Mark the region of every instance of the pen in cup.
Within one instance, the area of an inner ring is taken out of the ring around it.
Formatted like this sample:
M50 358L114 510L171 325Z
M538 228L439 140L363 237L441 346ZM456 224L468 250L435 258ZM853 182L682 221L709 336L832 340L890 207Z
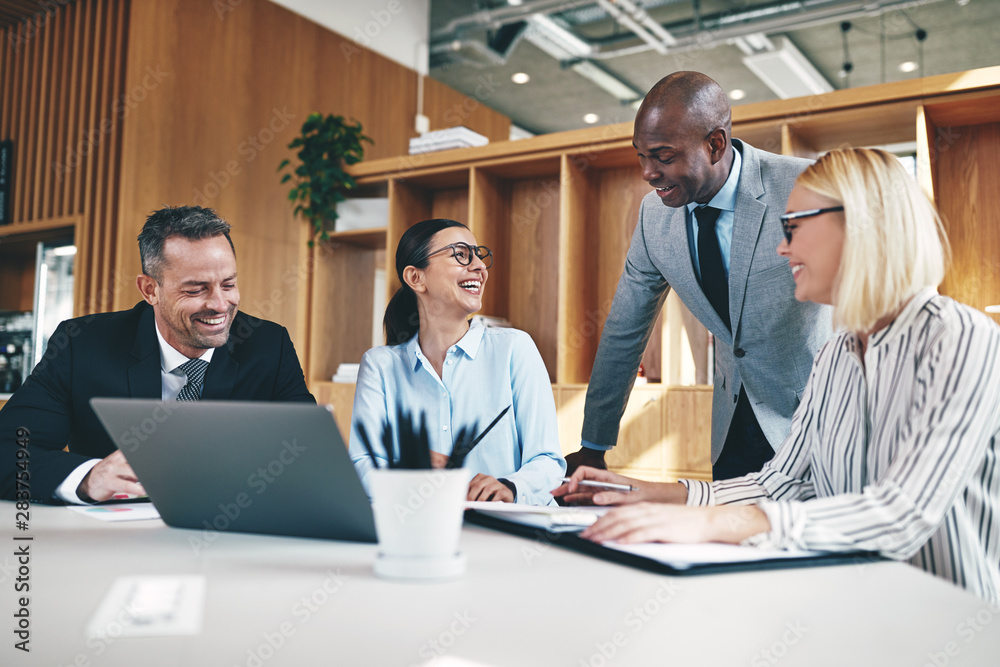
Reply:
M615 491L626 492L630 492L637 488L631 485L601 482L590 480L579 480L578 485ZM570 483L570 478L563 478L561 482Z

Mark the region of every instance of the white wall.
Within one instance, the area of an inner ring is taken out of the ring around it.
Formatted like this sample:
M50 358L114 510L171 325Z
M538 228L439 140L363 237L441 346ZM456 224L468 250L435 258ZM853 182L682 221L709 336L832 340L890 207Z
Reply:
M353 40L359 44L416 71L426 74L428 69L427 45L429 38L429 24L430 0L271 0L298 14Z

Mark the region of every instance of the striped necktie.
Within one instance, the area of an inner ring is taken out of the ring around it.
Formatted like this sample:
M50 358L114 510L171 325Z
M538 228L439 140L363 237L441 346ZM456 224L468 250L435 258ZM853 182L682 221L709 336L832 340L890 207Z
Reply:
M174 369L183 372L187 378L187 382L178 395L176 401L196 401L200 400L203 384L204 377L209 363L201 359L192 359Z

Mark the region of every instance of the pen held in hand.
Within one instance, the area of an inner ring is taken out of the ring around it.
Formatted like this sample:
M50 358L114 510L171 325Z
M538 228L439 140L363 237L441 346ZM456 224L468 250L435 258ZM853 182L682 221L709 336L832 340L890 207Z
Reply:
M629 485L603 482L588 480L581 480L576 483L581 486L583 486L613 491L626 492L634 491L636 487ZM572 480L569 478L563 478L562 483L568 483Z
M503 417L509 410L511 406L508 406L501 411L499 415L490 423L482 433L469 443L465 444L459 441L448 462L445 467L448 469L457 468L462 466L466 457L471 451L490 431Z

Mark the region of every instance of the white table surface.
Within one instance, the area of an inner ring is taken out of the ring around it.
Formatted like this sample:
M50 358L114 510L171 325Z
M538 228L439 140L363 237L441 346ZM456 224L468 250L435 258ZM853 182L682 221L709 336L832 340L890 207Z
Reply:
M905 564L887 562L670 578L587 557L548 544L469 526L463 530L462 547L468 558L468 572L460 579L444 583L393 583L372 576L375 545L224 533L198 554L190 543L199 532L169 528L160 521L106 523L56 507L32 506L29 532L15 531L14 503L0 502L3 543L0 559L0 665L206 665L259 667L281 665L435 665L441 667L528 665L594 667L625 665L788 665L889 666L1000 665L1000 612L980 599ZM206 577L205 619L199 636L88 640L83 630L118 575L200 574ZM14 536L31 535L31 654L14 650L15 577Z

